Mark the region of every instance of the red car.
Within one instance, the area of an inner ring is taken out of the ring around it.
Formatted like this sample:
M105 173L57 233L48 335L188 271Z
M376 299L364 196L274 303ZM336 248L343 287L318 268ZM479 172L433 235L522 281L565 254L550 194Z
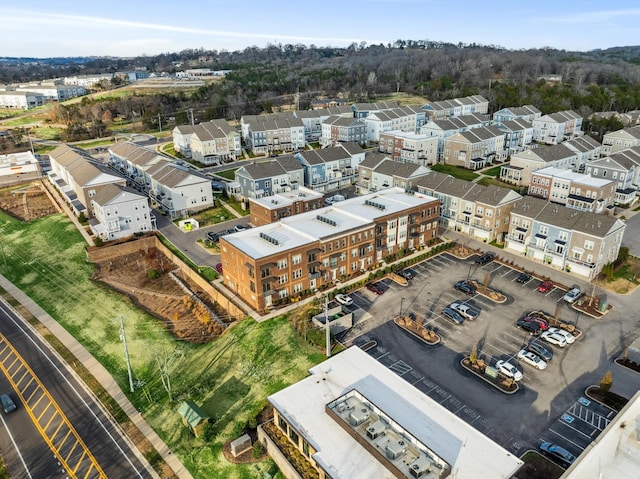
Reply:
M539 327L541 331L545 331L549 328L549 324L548 323L545 319L539 317L531 316L527 316L522 319L527 322L536 323Z
M223 268L222 263L217 263L215 266L216 271L220 274L222 275L223 271Z
M541 292L542 293L546 293L550 291L554 286L553 282L551 281L544 281L537 287L537 291Z
M374 293L378 295L382 295L384 293L384 289L381 288L378 284L374 283L368 283L366 286L367 289Z

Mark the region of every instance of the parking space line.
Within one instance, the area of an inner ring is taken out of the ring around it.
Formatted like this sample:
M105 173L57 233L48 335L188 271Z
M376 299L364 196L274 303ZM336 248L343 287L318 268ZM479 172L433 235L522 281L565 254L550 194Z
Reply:
M575 431L585 437L591 439L591 436L587 434L572 426L571 426L570 422L565 422L567 421L563 422L563 425Z
M570 443L578 448L582 451L583 451L585 447L583 447L571 440L567 438L563 435L551 428L548 429L548 430L553 433Z
M378 361L389 354L389 352L386 352L380 356L375 359L378 360Z
M420 377L419 379L412 383L412 385L415 385L424 379L424 377Z

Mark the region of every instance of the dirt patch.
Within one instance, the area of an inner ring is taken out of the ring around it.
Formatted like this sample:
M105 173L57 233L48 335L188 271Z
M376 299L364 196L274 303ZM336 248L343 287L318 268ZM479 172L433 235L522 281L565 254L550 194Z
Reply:
M196 343L203 343L211 341L222 333L224 327L217 322L216 305L210 303L210 299L194 288L180 273L178 268L156 248L145 248L119 256L117 247L109 257L102 256L100 261L93 261L98 266L94 279L104 283L131 298L135 304L162 321L173 336L179 339Z
M5 188L0 190L0 209L13 217L22 221L29 221L56 213L56 209L45 192L41 184L39 182Z

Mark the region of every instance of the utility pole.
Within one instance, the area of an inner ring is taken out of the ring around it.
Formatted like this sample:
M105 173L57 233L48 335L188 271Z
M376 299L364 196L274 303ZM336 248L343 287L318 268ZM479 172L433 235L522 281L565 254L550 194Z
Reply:
M126 340L123 317L124 316L120 315L120 338L123 342L125 354L125 359L127 366L129 380L130 388L131 393L135 392L130 361Z
M162 129L161 116L159 112L158 117L159 127L159 131L162 132Z
M193 108L191 108L188 110L191 122L191 125L194 126L194 119Z
M328 295L325 295L325 300L324 309L325 315L326 337L326 354L328 358L331 356L331 346L330 329L328 317Z

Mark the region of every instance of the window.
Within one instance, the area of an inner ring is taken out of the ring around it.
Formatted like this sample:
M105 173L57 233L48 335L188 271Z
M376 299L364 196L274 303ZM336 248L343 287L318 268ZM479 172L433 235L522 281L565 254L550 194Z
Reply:
M568 232L564 231L560 231L559 234L559 240L562 241L566 242L568 239Z
M292 274L293 279L298 279L302 277L302 269L296 269L298 270L294 270Z
M278 269L283 269L287 267L287 259L282 259L277 261L277 265Z
M301 263L301 254L297 254L299 255L294 255L292 258L292 263L293 265L297 265Z
M281 275L278 277L278 281L280 285L287 284L288 282L288 274L284 273L286 274Z
M265 188L267 188L271 187L271 182L269 181L265 181Z
M595 245L593 241L587 240L585 240L584 247L587 250L593 250Z
M287 435L288 431L288 425L282 416L278 416L278 424L281 430L283 430Z
M302 283L298 283L294 285L293 290L294 294L297 294L302 292L303 288Z
M266 278L270 276L270 268L268 267L261 269L261 276L262 278Z
M254 281L250 281L250 291L255 293L255 283Z
M539 231L539 233L546 236L547 234L548 236L548 226L541 225Z

